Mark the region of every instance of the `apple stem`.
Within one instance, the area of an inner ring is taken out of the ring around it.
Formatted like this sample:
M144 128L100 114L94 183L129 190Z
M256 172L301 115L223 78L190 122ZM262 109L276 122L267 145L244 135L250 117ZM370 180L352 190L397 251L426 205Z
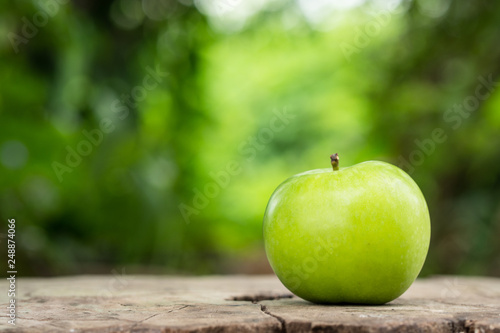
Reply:
M339 169L339 157L338 153L337 153L330 155L331 163L332 167L334 171L340 170Z

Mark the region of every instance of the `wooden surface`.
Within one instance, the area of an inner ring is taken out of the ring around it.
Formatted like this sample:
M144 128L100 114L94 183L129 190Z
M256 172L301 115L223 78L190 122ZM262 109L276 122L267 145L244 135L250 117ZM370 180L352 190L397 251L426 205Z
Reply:
M1 318L0 331L5 332L245 332L387 332L500 332L500 279L489 278L441 277L418 280L401 298L382 306L322 306L312 304L291 295L274 276L233 276L177 277L139 276L116 275L112 276L85 276L43 279L17 279L17 326L7 325L7 280L0 283Z

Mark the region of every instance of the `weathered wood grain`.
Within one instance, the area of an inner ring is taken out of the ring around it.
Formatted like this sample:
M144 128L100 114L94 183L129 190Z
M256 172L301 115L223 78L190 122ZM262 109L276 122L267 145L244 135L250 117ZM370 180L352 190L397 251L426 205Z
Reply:
M500 332L500 279L471 277L439 277L418 280L401 298L382 306L325 306L312 304L291 295L274 276L213 276L201 277L137 276L117 275L113 276L86 276L40 279L18 279L17 284L17 323L15 327L7 323L7 281L0 282L0 298L2 310L0 314L0 331L5 332L245 332L477 332Z

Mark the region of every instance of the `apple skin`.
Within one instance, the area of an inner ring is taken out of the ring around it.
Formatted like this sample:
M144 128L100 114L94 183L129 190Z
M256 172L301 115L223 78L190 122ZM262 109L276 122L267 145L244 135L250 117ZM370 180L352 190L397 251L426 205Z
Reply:
M407 290L419 274L426 257L430 240L430 218L425 198L416 183L402 170L388 163L376 161L369 161L337 170L319 169L295 175L283 182L272 195L267 206L263 223L265 250L271 266L282 283L292 292L303 299L316 303L384 304L397 298Z

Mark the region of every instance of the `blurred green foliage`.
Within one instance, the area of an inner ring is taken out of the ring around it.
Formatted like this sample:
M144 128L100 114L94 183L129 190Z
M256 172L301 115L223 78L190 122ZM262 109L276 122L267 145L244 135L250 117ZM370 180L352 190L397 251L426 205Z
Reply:
M417 181L427 199L432 219L432 245L422 274L446 273L500 275L500 92L495 83L484 86L483 81L500 79L500 3L493 1L422 0L394 2L350 1L351 8L342 8L333 1L276 1L199 0L85 1L44 0L0 4L0 82L0 218L17 220L17 263L24 276L105 272L119 266L142 272L188 272L192 273L269 272L262 245L261 221L268 198L279 183L291 175L310 169L329 167L329 154L339 152L343 167L375 158L402 166ZM436 129L441 133L439 142L433 139Z

